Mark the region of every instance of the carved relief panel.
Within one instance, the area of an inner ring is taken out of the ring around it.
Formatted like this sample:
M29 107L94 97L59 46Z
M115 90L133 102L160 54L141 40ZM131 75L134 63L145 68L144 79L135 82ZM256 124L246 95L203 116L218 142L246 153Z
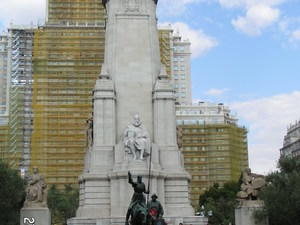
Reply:
M140 0L125 0L125 12L140 12Z

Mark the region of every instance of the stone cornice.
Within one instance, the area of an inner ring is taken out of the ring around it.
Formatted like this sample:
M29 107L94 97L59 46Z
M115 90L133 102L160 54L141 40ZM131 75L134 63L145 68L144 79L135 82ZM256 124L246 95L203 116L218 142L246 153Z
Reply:
M106 4L109 0L102 0L102 3L105 8ZM158 0L152 0L156 3L154 4L157 4Z

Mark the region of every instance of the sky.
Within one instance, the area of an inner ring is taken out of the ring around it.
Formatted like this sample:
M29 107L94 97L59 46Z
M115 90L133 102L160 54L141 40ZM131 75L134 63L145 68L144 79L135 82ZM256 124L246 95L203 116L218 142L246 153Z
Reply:
M287 127L300 119L300 0L159 0L157 8L158 23L162 26L171 23L175 31L179 31L183 39L191 40L191 50L192 54L191 65L192 94L193 102L208 101L215 103L223 103L231 108L233 114L237 113L239 120L239 125L247 127L248 134L249 167L256 173L266 174L275 170L279 156L279 150L283 144L283 139L287 132ZM46 9L46 0L1 0L0 9L0 28L6 29L11 22L16 25L25 25L36 24L40 20L45 19Z

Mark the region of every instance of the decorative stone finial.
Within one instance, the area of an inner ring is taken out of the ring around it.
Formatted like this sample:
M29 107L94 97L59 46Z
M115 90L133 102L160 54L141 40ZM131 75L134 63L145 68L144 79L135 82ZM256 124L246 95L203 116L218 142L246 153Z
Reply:
M167 74L165 65L163 64L161 64L161 68L160 73L158 77L160 79L167 79L168 78L168 74Z
M107 71L107 68L105 63L103 63L101 68L101 72L99 76L100 79L110 79L110 77Z

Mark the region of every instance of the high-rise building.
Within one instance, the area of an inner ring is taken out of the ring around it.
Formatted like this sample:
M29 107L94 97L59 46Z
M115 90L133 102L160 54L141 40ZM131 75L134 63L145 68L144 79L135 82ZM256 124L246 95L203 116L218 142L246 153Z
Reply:
M9 164L12 168L19 169L25 171L29 171L30 161L30 142L32 130L32 122L33 118L32 105L33 66L33 33L34 29L30 26L16 26L11 24L10 28L8 30L7 59L7 81L8 91L7 93L9 101L8 107L9 115L9 139L8 150L10 155Z
M4 161L8 163L12 160L10 160L10 155L8 150L9 138L9 127L6 123L6 125L0 125L0 161Z
M96 79L99 75L104 56L105 28L105 11L101 0L65 1L47 0L47 16L45 24L40 25L34 34L34 72L33 103L34 115L31 145L31 166L38 166L47 179L49 184L56 183L60 187L69 183L77 184L78 176L82 171L85 149L85 133L86 121L92 114L92 95Z
M290 125L287 129L287 133L284 137L283 147L280 150L280 155L283 156L294 157L298 159L300 159L300 120L295 123L296 124Z
M8 90L9 92L8 86L9 86L7 74L7 53L8 37L7 33L4 32L6 31L2 31L2 33L0 36L0 125L7 124L8 124Z
M191 72L190 59L191 53L190 48L191 42L188 40L183 40L178 30L172 37L173 51L173 57L172 62L173 66L172 73L172 77L174 84L176 103L177 105L182 104L192 104L191 87Z
M193 207L197 210L199 207L199 195L209 188L215 183L218 183L222 186L225 182L239 179L241 173L248 165L247 128L238 126L238 119L236 115L231 115L230 109L222 104L212 104L208 102L200 102L202 103L188 106L176 106L176 114L177 124L182 130L183 135L182 140L182 149L184 156L185 169L191 174L192 178L190 185L191 191L191 198Z
M6 34L4 30L0 35L0 160L4 160L7 161L9 160L8 143L9 130L8 121L8 110L7 106L8 100L8 91L7 70L7 51L8 37L7 32Z

